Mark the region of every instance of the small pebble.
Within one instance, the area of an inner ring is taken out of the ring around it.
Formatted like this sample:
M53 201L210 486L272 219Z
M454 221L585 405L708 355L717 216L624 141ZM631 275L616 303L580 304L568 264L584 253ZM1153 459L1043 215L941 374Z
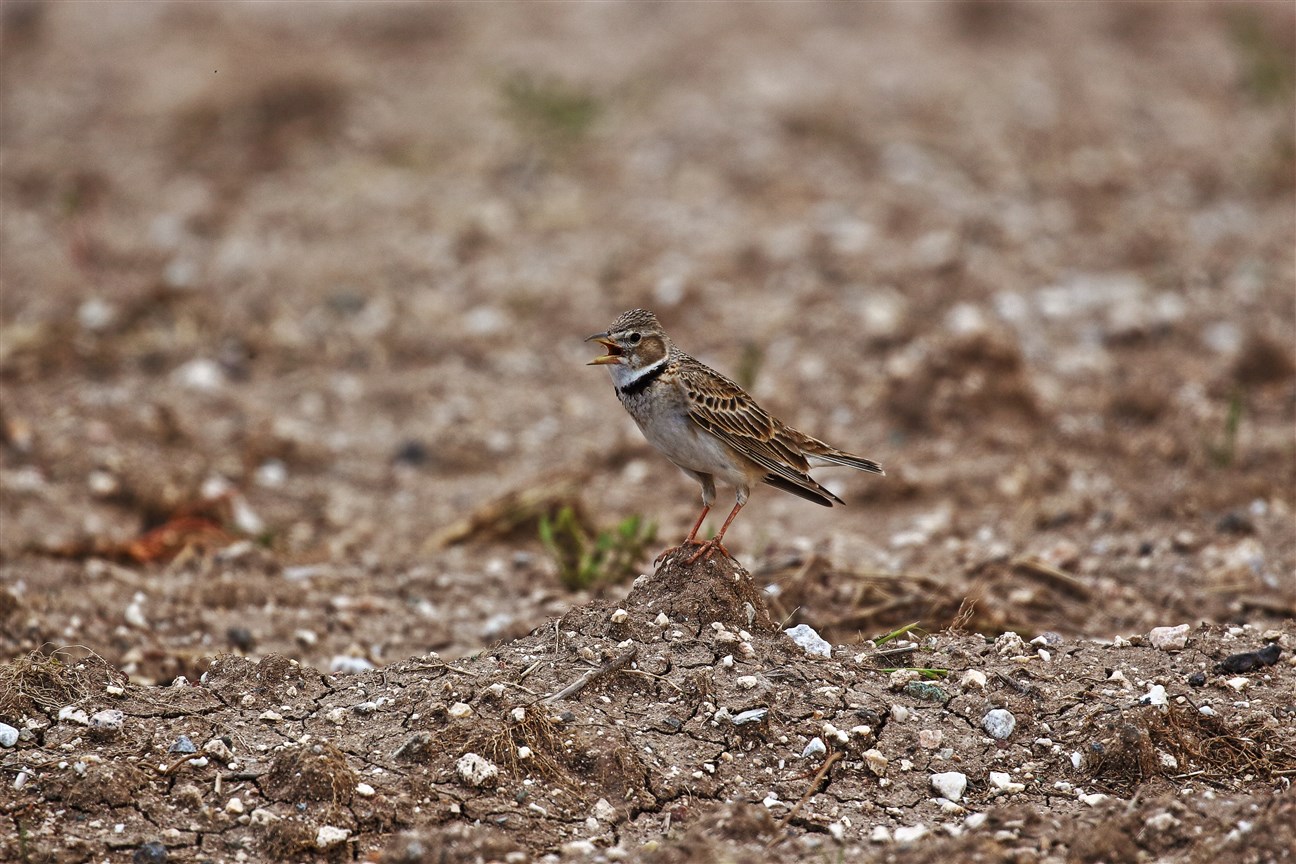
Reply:
M1186 646L1190 626L1186 623L1182 625L1157 627L1151 629L1146 636L1150 645L1163 651L1180 650Z
M935 749L939 747L943 739L943 733L939 730L924 729L919 731L918 736L918 740L919 746L925 749Z
M1147 694L1140 698L1140 704L1150 705L1156 707L1168 706L1168 697L1164 685L1156 685L1152 685Z
M925 681L911 681L903 688L906 694L925 701L936 702L945 702L948 698L943 689L934 683Z
M966 688L975 687L979 689L986 689L988 679L984 672L974 669L969 669L962 674L959 683L961 687Z
M0 747L9 748L15 746L19 738L19 730L12 726L5 723L0 723Z
M374 664L365 658L346 655L335 655L330 662L330 674L358 674L375 669Z
M228 801L224 808L225 811L234 815L241 815L245 809L243 803L239 797L231 797Z
M1239 653L1228 656L1218 666L1219 670L1226 673L1243 673L1276 664L1281 656L1281 647L1275 643L1271 643L1263 648L1256 651Z
M58 714L58 719L61 723L65 721L85 726L90 726L90 719L84 710L72 705L62 707Z
M894 838L897 843L906 844L911 843L921 838L927 834L929 830L925 825L919 824L912 826L903 826L895 829Z
M1204 672L1198 671L1188 677L1187 682L1191 687L1201 687L1205 685L1207 680L1207 676Z
M318 828L315 840L316 847L321 850L329 849L346 841L352 832L348 829L329 825L323 825Z
M625 622L628 618L628 611L622 608L618 608L611 614L610 619L612 623L620 624Z
M121 710L115 709L106 709L95 713L90 719L90 727L102 732L113 733L120 731L123 725L125 716Z
M991 737L1000 740L1005 740L1012 735L1016 725L1016 718L1009 710L999 708L993 709L985 714L982 721L982 726Z
M168 753L184 755L198 752L197 747L188 736L180 735L176 740L168 749Z
M878 749L869 749L862 754L865 763L870 772L879 777L884 776L888 767L889 761Z
M932 788L942 797L952 802L958 802L966 789L967 783L967 776L961 772L942 772L930 776L929 781Z
M768 709L763 707L743 711L733 717L731 722L735 725L745 725L751 723L757 723L763 721L768 713Z
M494 784L498 776L498 768L488 760L478 754L470 752L463 755L456 763L456 771L461 780L470 786L479 788Z
M356 794L362 797L373 797L375 794L375 788L364 782L358 783L355 790Z
M805 651L807 655L831 658L831 645L825 640L812 628L805 624L800 624L784 631L792 640Z
M150 841L139 846L132 856L132 864L165 864L168 860L168 852L164 844L157 841Z
M812 756L820 755L826 753L826 747L823 741L818 737L814 737L808 743L801 754L801 758L808 758Z
M989 781L991 786L1006 793L1022 792L1025 788L1024 784L1013 782L1009 773L1005 772L990 771L989 774Z
M735 682L737 686L743 689L753 689L759 686L759 680L756 676L752 676L741 676L736 679Z
M450 717L457 719L462 719L472 715L473 711L472 707L466 703L462 702L455 702L447 711Z

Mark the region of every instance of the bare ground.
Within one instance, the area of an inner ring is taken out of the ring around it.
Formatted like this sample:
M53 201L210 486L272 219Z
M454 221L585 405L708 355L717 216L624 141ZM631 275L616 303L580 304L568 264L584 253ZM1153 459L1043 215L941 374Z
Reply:
M1283 861L1292 859L1296 580L1296 113L1296 29L1290 5L1014 4L401 5L47 4L5 4L0 74L0 721L21 733L0 755L0 858L7 860L528 860L546 855L665 860ZM685 349L743 381L762 402L804 430L884 463L886 479L823 472L848 507L827 510L759 489L727 539L744 565L666 566L636 582L571 591L538 538L537 520L569 506L589 532L641 513L659 527L646 559L692 524L697 489L645 446L579 341L629 306L651 306ZM778 631L808 623L833 644L831 660L810 658ZM456 766L471 751L499 772L474 786ZM962 799L941 803L930 776L965 774ZM989 737L982 721L996 707L1017 718L1006 740ZM867 640L917 620L922 629L878 647ZM1182 624L1181 641L1151 644L1151 628ZM1228 656L1263 650L1265 661L1226 671ZM578 693L541 701L600 668Z

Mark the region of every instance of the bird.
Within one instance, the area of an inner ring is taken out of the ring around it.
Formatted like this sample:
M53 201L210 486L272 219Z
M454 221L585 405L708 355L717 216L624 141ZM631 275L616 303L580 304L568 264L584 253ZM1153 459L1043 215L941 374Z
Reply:
M837 449L787 425L762 408L741 386L677 348L652 312L644 309L633 309L619 315L606 331L585 338L602 346L607 352L586 364L607 366L617 395L650 444L701 485L703 509L684 543L661 552L656 561L682 549L698 546L685 563L690 565L719 551L726 557L733 558L723 543L724 535L757 483L762 482L829 508L844 501L810 477L811 466L840 465L879 475L886 473L878 462ZM715 502L717 480L735 488L735 504L716 535L703 543L695 537Z

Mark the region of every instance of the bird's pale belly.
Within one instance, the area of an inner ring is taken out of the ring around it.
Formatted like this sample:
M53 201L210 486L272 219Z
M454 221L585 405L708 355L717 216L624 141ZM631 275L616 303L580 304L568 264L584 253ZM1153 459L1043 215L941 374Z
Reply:
M630 412L647 440L679 467L691 471L711 475L731 485L745 484L749 479L740 459L718 439L696 426L685 413L672 411L637 411L631 408Z

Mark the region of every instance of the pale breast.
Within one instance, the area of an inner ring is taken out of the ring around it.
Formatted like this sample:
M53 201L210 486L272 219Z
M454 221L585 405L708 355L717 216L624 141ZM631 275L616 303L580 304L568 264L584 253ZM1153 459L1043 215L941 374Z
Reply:
M687 470L713 475L731 485L746 484L750 479L751 465L738 457L717 438L701 429L689 418L684 398L675 385L664 381L655 383L643 393L621 397L623 404L650 443L678 466Z

